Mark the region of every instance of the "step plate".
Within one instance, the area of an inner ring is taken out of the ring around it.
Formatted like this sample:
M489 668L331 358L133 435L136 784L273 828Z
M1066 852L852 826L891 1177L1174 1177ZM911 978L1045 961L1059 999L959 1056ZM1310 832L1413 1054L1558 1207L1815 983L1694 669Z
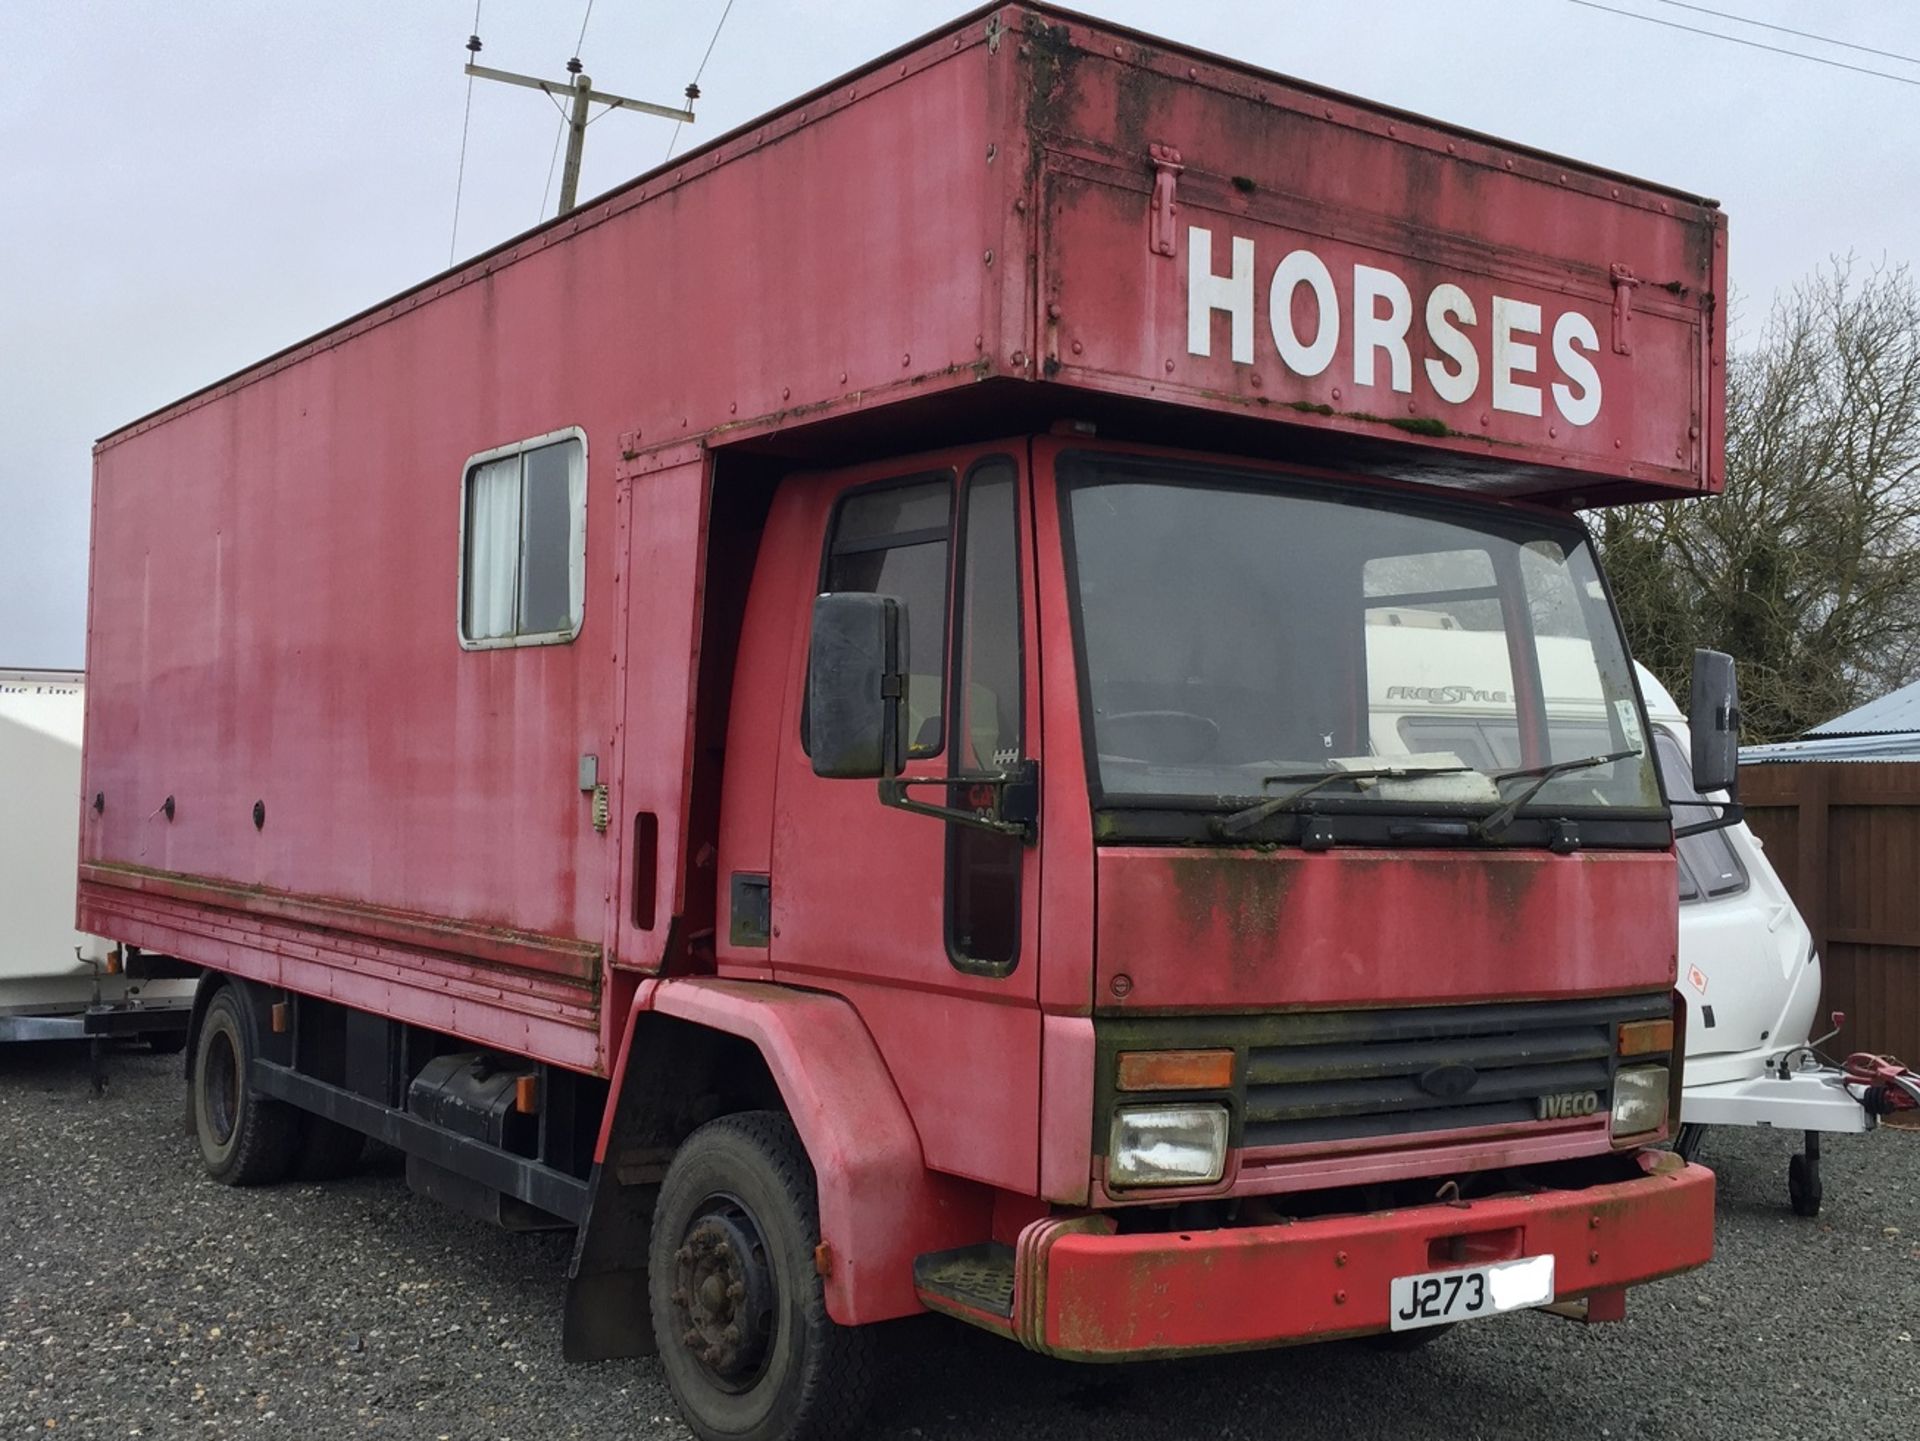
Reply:
M921 1300L929 1307L993 1329L1010 1329L1013 1305L1015 1252L1012 1247L999 1243L991 1243L924 1255L915 1261L915 1284Z

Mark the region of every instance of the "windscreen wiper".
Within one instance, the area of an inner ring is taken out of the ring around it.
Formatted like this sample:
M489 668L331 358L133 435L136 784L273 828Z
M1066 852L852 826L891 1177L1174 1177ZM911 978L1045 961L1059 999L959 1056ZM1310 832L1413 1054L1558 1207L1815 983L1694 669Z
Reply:
M1279 774L1262 777L1262 787L1274 783L1301 782L1293 789L1222 817L1215 817L1208 828L1215 836L1228 837L1240 834L1272 816L1292 808L1297 801L1339 780L1400 779L1471 772L1475 767L1461 765L1441 767L1418 767L1396 766L1367 769L1333 769L1321 771Z
M1515 779L1531 778L1533 782L1479 822L1474 832L1482 839L1493 839L1510 825L1520 810L1550 781L1562 775L1643 755L1638 748L1506 771L1492 777L1496 785Z

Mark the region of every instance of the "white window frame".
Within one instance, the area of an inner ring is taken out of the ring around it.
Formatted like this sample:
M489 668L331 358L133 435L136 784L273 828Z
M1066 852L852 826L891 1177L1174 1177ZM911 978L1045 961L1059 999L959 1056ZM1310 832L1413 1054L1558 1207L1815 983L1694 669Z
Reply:
M460 470L458 503L460 516L456 592L456 630L462 650L474 651L572 643L578 636L585 622L585 584L589 449L585 429L574 425L470 455ZM470 552L471 482L476 467L569 440L578 441L581 449L582 480L577 543L569 561L569 575L579 577L579 592L574 624L567 630L481 638L469 637L466 626L468 612L467 559Z

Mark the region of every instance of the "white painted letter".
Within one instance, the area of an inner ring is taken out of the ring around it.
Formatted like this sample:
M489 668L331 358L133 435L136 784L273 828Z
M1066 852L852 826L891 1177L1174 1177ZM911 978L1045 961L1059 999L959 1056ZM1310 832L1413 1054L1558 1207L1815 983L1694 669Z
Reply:
M1470 400L1477 388L1479 377L1478 356L1470 338L1452 322L1456 319L1467 325L1475 325L1477 316L1472 300L1462 288L1450 283L1444 283L1435 287L1427 299L1425 315L1427 332L1434 347L1454 362L1457 369L1450 372L1439 359L1427 358L1425 368L1430 384L1441 400L1454 404L1463 404Z
M1541 324L1541 308L1536 304L1494 296L1492 303L1492 405L1495 409L1538 417L1541 413L1541 395L1537 386L1514 381L1515 373L1533 373L1537 366L1537 350L1535 346L1517 341L1514 337L1520 334L1538 335Z
M1354 266L1354 331L1353 374L1355 385L1374 385L1374 351L1387 350L1390 360L1392 390L1405 393L1412 390L1410 351L1406 339L1411 317L1411 296L1405 281L1389 270L1358 264ZM1386 316L1379 315L1376 302L1383 298L1389 302Z
M1212 313L1215 309L1227 311L1231 317L1231 350L1233 362L1252 365L1254 358L1253 325L1254 286L1253 281L1254 243L1250 238L1232 237L1232 275L1223 277L1212 272L1211 231L1192 225L1188 231L1188 347L1190 355L1209 356Z
M1339 338L1339 303L1329 269L1312 251L1297 248L1285 257L1274 272L1269 299L1269 321L1275 343L1287 367L1300 376L1315 376L1324 371L1332 360ZM1292 299L1296 287L1304 281L1314 292L1318 307L1318 328L1312 345L1303 344L1293 328Z
M1598 353L1598 335L1591 321L1579 311L1567 311L1559 317L1554 328L1552 342L1555 361L1562 373L1579 388L1577 395L1572 386L1556 382L1551 387L1555 403L1563 417L1573 426L1586 426L1596 418L1601 407L1602 392L1597 367L1575 345L1583 346L1590 353Z

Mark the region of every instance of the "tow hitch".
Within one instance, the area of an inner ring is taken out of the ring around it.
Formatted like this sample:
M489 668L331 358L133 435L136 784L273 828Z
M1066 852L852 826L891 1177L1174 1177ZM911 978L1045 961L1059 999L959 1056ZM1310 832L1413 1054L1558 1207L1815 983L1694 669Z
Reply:
M1844 1027L1845 1014L1833 1012L1831 1032L1770 1059L1763 1077L1693 1088L1684 1098L1682 1127L1674 1148L1688 1161L1697 1154L1707 1125L1763 1126L1804 1132L1804 1150L1790 1158L1788 1174L1789 1201L1795 1213L1805 1218L1819 1215L1823 1198L1820 1168L1822 1134L1859 1133L1875 1129L1881 1117L1920 1107L1920 1075L1892 1057L1858 1051L1837 1062L1820 1049Z
M1845 1076L1848 1089L1871 1115L1880 1117L1906 1110L1920 1109L1920 1075L1889 1056L1860 1052L1849 1055L1839 1068Z

